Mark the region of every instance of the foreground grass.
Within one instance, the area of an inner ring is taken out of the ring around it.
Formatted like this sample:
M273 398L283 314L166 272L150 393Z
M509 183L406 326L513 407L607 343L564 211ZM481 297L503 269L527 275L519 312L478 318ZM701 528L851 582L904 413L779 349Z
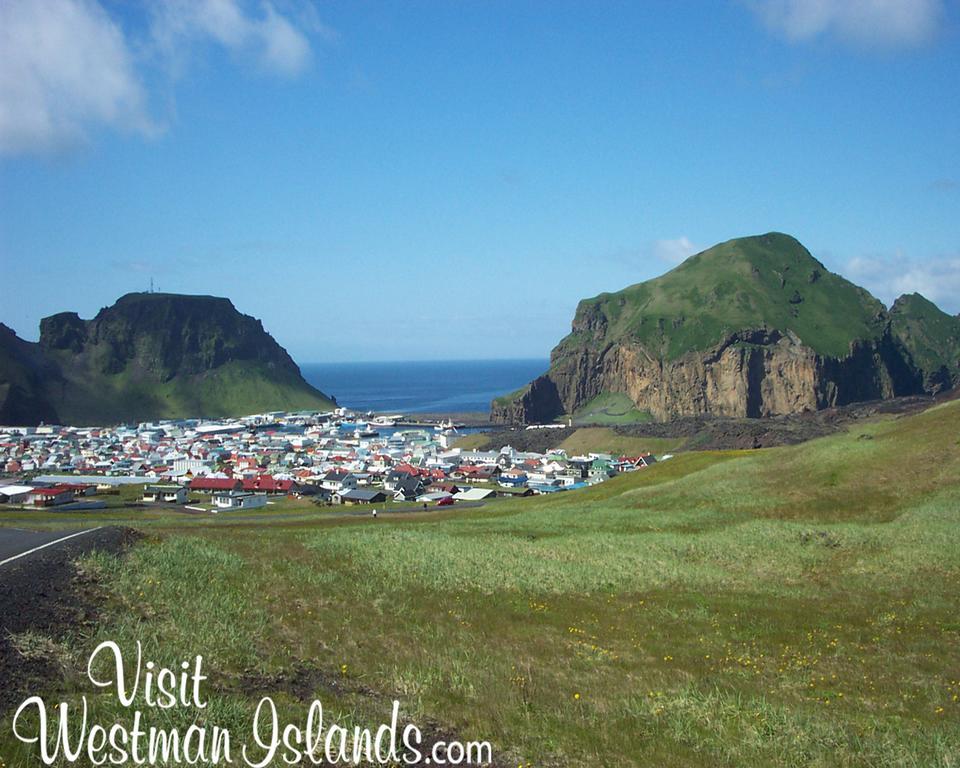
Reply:
M98 638L144 643L149 656L172 663L201 652L215 671L215 716L243 732L258 695L248 681L281 691L283 678L307 669L322 672L314 692L347 722L378 722L387 710L386 699L397 696L411 719L436 719L466 738L492 739L511 764L631 766L957 766L960 753L960 403L950 403L914 417L858 424L855 431L798 446L761 451L688 454L575 495L502 502L483 511L376 520L339 519L294 526L215 526L156 535L121 562L96 556L83 563L109 587L110 609L94 636L69 641L64 657L79 660ZM96 700L103 716L119 715L107 699ZM66 676L63 690L76 690L76 677ZM297 702L280 694L292 714Z

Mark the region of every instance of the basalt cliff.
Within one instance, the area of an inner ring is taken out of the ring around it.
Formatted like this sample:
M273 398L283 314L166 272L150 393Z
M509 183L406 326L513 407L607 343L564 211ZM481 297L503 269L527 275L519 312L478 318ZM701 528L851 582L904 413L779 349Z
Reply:
M826 269L795 239L780 232L728 241L694 256L661 277L579 303L570 334L552 351L549 371L522 389L493 401L491 418L504 424L545 422L583 410L597 397L624 394L638 410L661 422L685 416L762 417L811 411L855 402L945 390L960 384L960 321L918 295L901 297L889 311L868 292Z
M5 326L0 326L0 424L32 425L41 422L71 424L104 424L160 418L236 416L271 410L322 409L333 407L333 401L306 382L289 354L265 331L260 321L238 312L227 298L139 292L126 295L88 321L74 313L66 312L42 319L38 343L23 341Z

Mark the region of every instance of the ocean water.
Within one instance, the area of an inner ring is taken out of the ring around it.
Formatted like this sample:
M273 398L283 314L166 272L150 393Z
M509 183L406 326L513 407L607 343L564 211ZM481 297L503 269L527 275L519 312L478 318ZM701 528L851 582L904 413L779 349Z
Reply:
M393 413L457 413L488 412L493 398L515 390L546 371L550 365L547 359L520 360L431 361L413 362L303 363L300 368L307 381L322 391L337 398L339 405L359 411L373 411Z

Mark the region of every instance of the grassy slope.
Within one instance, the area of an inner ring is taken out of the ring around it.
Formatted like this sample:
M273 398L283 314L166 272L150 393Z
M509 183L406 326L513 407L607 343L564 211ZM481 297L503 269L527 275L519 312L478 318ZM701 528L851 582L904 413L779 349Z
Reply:
M76 377L67 397L58 401L58 411L65 422L100 424L134 419L238 416L273 410L326 409L334 407L332 402L295 379L267 369L261 364L232 362L200 376L177 377L166 382L139 382L127 373Z
M597 307L606 317L609 325L605 342L627 338L637 339L649 349L672 360L692 350L704 350L718 343L727 333L748 328L767 327L794 331L806 345L825 355L844 356L855 338L875 338L883 328L875 320L883 305L859 287L826 270L799 242L787 235L772 233L727 241L690 258L665 275L614 293L606 293L580 303L578 315ZM572 333L562 343L559 351L594 341ZM804 300L796 305L790 300L797 294Z
M478 432L465 435L461 437L454 443L454 447L460 448L464 450L477 450L482 449L489 439L489 435L484 432Z
M607 424L611 425L641 423L652 420L650 412L637 410L633 403L627 395L620 393L608 393L604 392L597 396L577 410L573 417L574 424Z
M530 388L530 384L528 384L512 392L496 397L493 401L494 404L505 405L520 399Z
M570 455L588 454L592 452L634 456L648 452L659 455L682 449L684 438L638 437L618 434L612 429L601 427L584 427L577 430L559 445Z
M243 729L257 697L242 691L240 670L271 674L309 663L341 681L339 688L317 690L332 713L363 723L383 715L389 705L360 691L363 686L397 695L410 715L436 717L470 738L490 738L510 751L510 759L534 765L673 766L955 766L960 747L960 625L956 616L960 581L960 403L952 402L917 416L856 425L856 431L797 446L763 451L688 454L581 493L498 504L496 510L267 528L181 531L138 548L127 567L96 557L85 566L103 573L117 602L99 636L145 641L148 654L172 661L202 651L218 672L211 717ZM64 658L82 661L82 653L67 645ZM97 711L112 712L110 703L95 697Z

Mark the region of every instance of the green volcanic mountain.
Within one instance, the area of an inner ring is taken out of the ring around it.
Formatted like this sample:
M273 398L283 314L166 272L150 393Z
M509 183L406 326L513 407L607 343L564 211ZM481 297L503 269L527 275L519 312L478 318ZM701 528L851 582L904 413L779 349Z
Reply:
M332 400L308 384L289 355L264 329L260 321L238 312L228 299L203 296L143 293L126 295L87 322L70 311L42 319L38 344L21 341L10 329L0 325L0 424L35 424L41 421L75 424L99 424L160 418L242 415L270 410L325 409L335 406Z
M891 312L865 290L830 272L797 240L785 234L773 233L727 241L696 255L663 276L579 303L570 334L552 351L550 371L519 391L493 401L492 417L501 422L545 421L580 410L614 395L626 396L636 409L660 420L692 415L756 417L813 410L858 401L921 393L951 387L958 381L957 321L920 297L901 299Z

